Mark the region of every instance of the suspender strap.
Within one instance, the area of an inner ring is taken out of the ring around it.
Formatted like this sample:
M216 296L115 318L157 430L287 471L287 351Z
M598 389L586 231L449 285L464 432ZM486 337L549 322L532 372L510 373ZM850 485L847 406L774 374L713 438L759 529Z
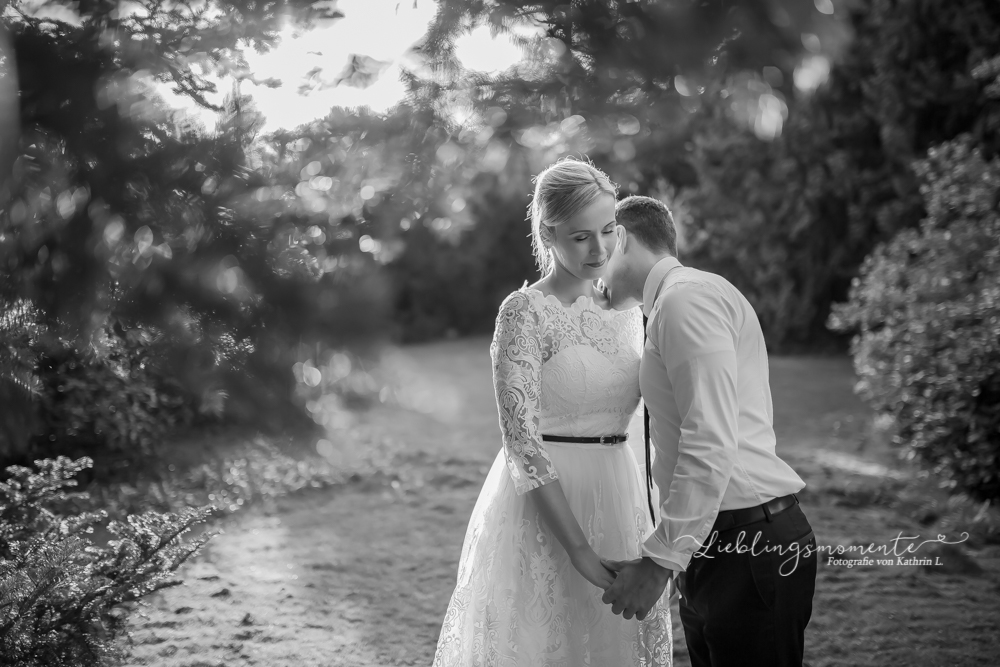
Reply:
M651 488L652 484L651 461L650 426L650 417L648 407L644 398L644 438L646 470L647 502L653 527L655 528L656 524L656 520L651 499ZM661 279L653 296L654 303L668 275L674 269L670 269ZM643 335L644 345L647 338L646 329L648 318L644 313L643 318Z
M648 408L644 399L644 436L645 456L646 474L647 502L653 527L655 528L656 524L656 520L651 498L651 488L652 484L651 463L650 426L650 417ZM646 326L648 319L644 314L643 319L644 343L646 338Z

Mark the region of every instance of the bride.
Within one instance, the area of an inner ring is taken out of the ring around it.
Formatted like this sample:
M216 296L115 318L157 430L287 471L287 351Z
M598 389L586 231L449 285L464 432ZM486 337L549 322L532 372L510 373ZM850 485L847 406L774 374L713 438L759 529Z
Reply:
M569 159L555 163L536 177L531 212L535 255L545 277L510 294L500 307L491 352L503 445L489 473L472 514L463 545L456 586L446 613L433 664L437 667L501 666L522 667L595 667L661 666L672 664L671 623L666 595L643 621L616 616L600 597L616 576L601 565L600 558L623 560L638 558L644 537L652 530L639 468L623 434L639 402L638 374L643 334L639 309L615 312L596 285L616 249L615 188L603 172L584 162Z

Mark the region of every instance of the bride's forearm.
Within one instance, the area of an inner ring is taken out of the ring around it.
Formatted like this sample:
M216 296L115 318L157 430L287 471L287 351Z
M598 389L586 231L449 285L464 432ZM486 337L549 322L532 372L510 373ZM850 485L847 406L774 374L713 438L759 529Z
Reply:
M592 549L589 544L578 521L572 512L559 480L554 480L528 492L537 507L542 518L572 559Z

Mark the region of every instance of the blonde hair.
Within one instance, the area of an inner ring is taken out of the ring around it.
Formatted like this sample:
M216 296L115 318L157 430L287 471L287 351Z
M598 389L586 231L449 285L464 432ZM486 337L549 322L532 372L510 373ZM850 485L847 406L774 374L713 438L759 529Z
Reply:
M552 164L534 178L535 189L529 209L532 226L532 246L540 272L544 275L551 270L553 262L545 242L554 240L554 228L564 223L604 194L610 195L613 199L617 199L617 189L605 173L588 162L569 157Z

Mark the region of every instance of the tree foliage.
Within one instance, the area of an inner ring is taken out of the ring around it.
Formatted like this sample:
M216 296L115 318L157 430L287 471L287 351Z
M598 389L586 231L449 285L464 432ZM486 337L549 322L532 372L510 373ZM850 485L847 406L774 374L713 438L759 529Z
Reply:
M985 0L962 3L866 1L826 18L806 3L621 3L596 1L579 3L443 3L422 50L436 70L416 82L423 96L432 90L441 104L464 105L470 115L465 127L478 130L479 141L512 159L521 152L534 172L566 153L585 153L620 183L625 193L645 193L669 199L685 222L684 261L728 276L753 301L773 349L814 348L841 344L824 326L832 303L845 299L850 282L871 248L921 220L923 208L911 162L933 144L970 131L989 153L996 141L997 107L970 75L1000 36L997 6ZM455 39L482 24L525 47L526 60L504 72L488 74L464 71L455 55ZM796 69L806 55L800 33L833 45L825 53L833 60L828 82L811 95L802 95L795 86ZM531 184L524 178L517 203L525 206ZM478 222L488 228L503 216L486 214ZM508 256L519 251L516 245L491 248ZM465 298L436 286L456 302ZM455 290L466 291L475 280L466 280ZM489 261L469 262L471 272ZM507 224L522 224L512 212Z
M830 322L837 329L858 331L852 346L860 392L876 409L894 416L897 443L945 479L951 488L964 491L983 501L1000 499L1000 157L987 162L969 135L933 148L914 168L920 177L928 216L917 229L907 229L877 249L865 262L860 279L852 287L850 301L836 308Z
M867 253L902 229L914 227L925 213L912 163L931 146L968 131L988 155L999 147L1000 108L975 81L972 70L991 54L1000 36L1000 6L986 0L958 3L873 0L857 5L849 17L854 39L833 66L828 83L811 97L791 106L786 130L774 142L764 143L747 132L725 125L717 105L709 105L707 130L695 130L694 159L700 185L688 198L695 241L691 259L721 273L732 272L736 284L748 294L766 324L771 345L810 346L824 339L824 326L831 304L845 299L850 282Z
M120 10L116 3L46 3L29 11L20 1L9 4L2 18L12 46L3 61L5 82L16 78L21 106L16 158L0 215L0 304L5 311L26 300L40 313L44 327L94 367L110 367L106 342L122 336L159 342L154 362L192 398L191 409L204 409L203 395L226 399L225 414L273 428L301 421L301 409L290 401L295 381L290 371L302 344L343 344L368 336L380 322L379 289L374 274L337 268L332 251L346 255L342 267L353 266L348 256L358 256L357 244L337 242L341 217L309 209L295 191L300 172L281 174L287 163L265 172L250 147L261 118L237 87L220 108L219 130L211 134L167 107L155 91L164 82L206 107L214 86L207 74L252 79L242 55L242 48L269 49L286 19L306 24L341 16L316 0L283 2L139 3ZM247 352L237 365L227 351L234 347ZM317 243L316 226L331 243ZM268 205L259 205L266 188ZM40 370L40 358L28 364Z
M564 154L586 154L629 193L667 191L697 183L684 150L701 97L699 92L708 82L743 69L777 65L788 70L788 82L801 44L797 31L817 21L815 11L803 12L800 3L735 2L703 3L612 2L593 0L579 3L442 2L420 50L428 66L408 77L412 105L433 110L439 130L433 146L420 148L435 164L437 188L445 178L443 206L412 224L407 232L390 231L405 241L398 259L387 265L395 290L395 314L402 331L413 338L489 331L501 298L534 274L525 215L533 175ZM523 47L525 58L507 71L489 74L464 69L454 50L457 39L482 25Z

